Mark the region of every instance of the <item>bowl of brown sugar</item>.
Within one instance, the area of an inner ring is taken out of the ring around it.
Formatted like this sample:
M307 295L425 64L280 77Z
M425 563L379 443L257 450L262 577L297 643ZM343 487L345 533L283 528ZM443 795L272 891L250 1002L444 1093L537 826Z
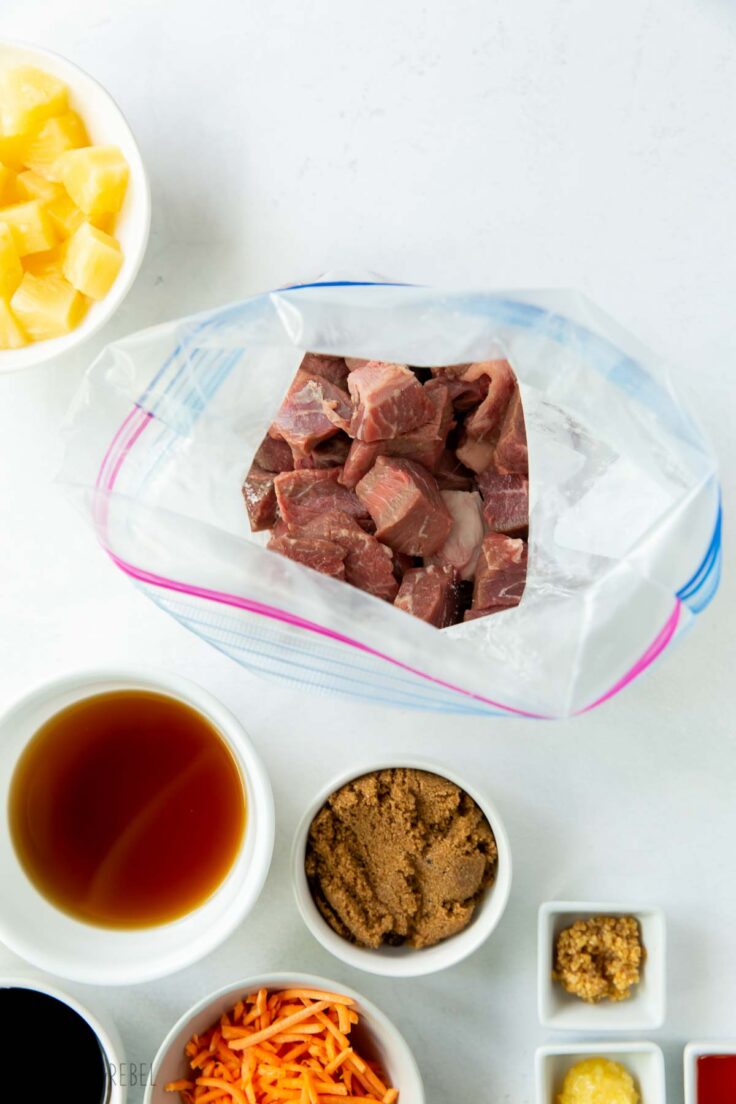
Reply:
M396 760L351 770L326 787L308 807L297 830L291 861L297 905L308 928L323 946L347 964L377 974L396 977L425 975L448 967L475 951L497 926L508 900L512 870L508 839L499 812L489 799L444 768L421 760Z

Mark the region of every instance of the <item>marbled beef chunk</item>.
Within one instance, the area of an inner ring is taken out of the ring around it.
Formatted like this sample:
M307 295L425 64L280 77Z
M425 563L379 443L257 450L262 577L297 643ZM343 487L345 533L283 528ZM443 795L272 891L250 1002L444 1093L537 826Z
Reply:
M348 377L348 388L355 407L349 430L351 436L368 443L394 438L409 432L426 422L433 416L434 408L423 388L412 371L405 365L372 361L351 372Z
M494 455L495 464L498 468L507 472L528 475L528 454L524 415L518 387L514 393L508 407L501 429Z
M411 460L379 456L371 470L356 487L356 494L367 509L377 526L376 538L397 551L419 556L431 556L444 544L452 528L452 519L434 478L425 468Z
M339 480L348 488L355 488L358 483L370 470L376 459L382 452L382 441L370 444L355 439L352 442Z
M347 430L352 413L352 406L347 392L325 378L299 369L269 430L269 436L286 440L296 454L306 455L318 444L336 434L339 429Z
M394 438L369 444L357 439L353 441L343 469L341 480L347 487L354 487L368 472L379 455L404 457L415 461L433 471L443 454L448 433L452 425L453 409L447 386L440 381L432 380L423 388L434 410L430 419L417 429Z
M338 510L355 518L368 519L368 512L355 493L339 483L340 468L332 468L325 470L304 470L282 473L275 477L274 485L280 514L289 527L304 525L327 511Z
M528 480L524 475L500 473L494 469L490 469L478 475L478 483L483 499L483 512L487 527L493 531L514 536L520 536L528 527L529 504Z
M248 515L251 531L256 532L269 529L275 524L277 517L277 501L274 486L275 474L264 470L254 463L249 470L242 487L242 493Z
M492 612L518 605L521 599L526 579L527 561L527 546L524 541L493 532L487 534L482 543L476 570L472 611Z
M457 615L457 587L454 570L449 566L432 566L410 569L405 573L394 604L406 612L438 628L443 628L454 623Z
M300 366L301 370L321 377L340 386L344 386L348 373L348 367L344 358L330 355L307 353L303 359Z
M488 390L480 405L465 419L465 430L469 437L480 439L487 439L497 435L516 387L515 376L508 361L502 359L471 364L465 373L463 378L468 381L488 379Z
M342 466L347 459L352 442L345 432L339 430L336 435L316 446L306 455L295 454L293 460L293 467L296 470L325 469Z
M346 551L342 546L334 542L311 536L293 536L286 534L276 536L272 535L267 546L270 550L275 551L286 557L301 563L319 572L342 580L346 578L345 565Z
M265 471L277 473L294 469L294 459L292 451L288 443L284 440L271 437L267 435L261 443L255 455L253 463Z
M345 552L345 578L347 582L379 598L392 602L398 590L398 583L394 574L393 554L391 549L382 544L373 536L365 532L353 518L338 511L329 511L314 518L303 530L303 534L316 536L339 545Z

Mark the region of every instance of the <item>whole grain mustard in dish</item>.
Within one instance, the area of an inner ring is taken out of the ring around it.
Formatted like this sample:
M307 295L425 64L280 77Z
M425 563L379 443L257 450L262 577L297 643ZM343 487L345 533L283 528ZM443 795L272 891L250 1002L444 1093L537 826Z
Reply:
M596 1003L606 1000L615 1002L628 999L634 986L640 982L641 968L645 953L641 940L638 921L632 916L594 916L586 920L578 920L559 934L555 943L553 977L569 993L588 1003Z

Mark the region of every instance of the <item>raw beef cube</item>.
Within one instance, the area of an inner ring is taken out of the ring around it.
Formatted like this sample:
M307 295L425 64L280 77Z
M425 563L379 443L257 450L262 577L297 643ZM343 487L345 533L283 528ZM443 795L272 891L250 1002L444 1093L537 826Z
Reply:
M493 439L484 440L475 438L463 433L461 442L456 451L456 456L464 466L479 474L487 469L493 462L496 444Z
M338 483L341 468L331 468L326 470L305 470L282 473L275 477L274 485L280 514L289 527L305 525L314 518L328 511L337 510L356 518L368 518L367 511L354 492Z
M509 535L517 535L527 528L529 507L528 480L525 476L517 474L501 474L492 468L478 475L478 483L484 502L483 511L487 527L491 530Z
M316 445L337 433L339 429L347 430L352 413L352 409L347 392L322 377L305 372L300 369L290 387L278 413L268 432L270 436L286 440L294 451L302 455L309 453Z
M489 533L483 540L476 570L473 598L473 610L490 610L518 605L524 589L527 565L527 546L525 542L496 533Z
M264 470L254 463L248 473L242 487L242 492L248 514L251 531L256 532L271 528L275 523L277 515L277 501L274 486L276 474Z
M351 372L363 367L370 362L369 359L361 358L354 358L346 357L345 362L349 372Z
M430 419L434 412L434 407L414 374L407 366L377 361L373 361L351 372L348 378L348 388L355 407L349 431L350 435L368 443L393 438L409 432Z
M447 385L440 381L431 380L424 387L424 393L428 397L433 409L431 417L419 427L386 442L382 450L388 455L405 457L416 461L431 470L436 466L444 450L447 436L453 422L453 408Z
M308 455L303 456L295 454L293 466L295 470L316 469L325 469L335 467L342 467L348 456L352 440L341 430L337 435L316 446Z
M348 374L348 367L343 357L311 353L307 353L301 362L300 370L318 376L338 385L343 386Z
M452 491L441 491L442 497L450 513L453 522L452 529L445 543L432 558L433 563L453 567L461 580L469 580L473 578L485 532L482 509L482 501L478 492Z
M439 550L445 542L452 528L452 519L439 491L436 480L425 468L411 460L380 456L369 473L357 484L356 493L361 502L366 506L377 527L376 537L398 551L411 555L430 556Z
M344 465L340 481L349 488L354 488L357 484L368 472L382 450L382 443L368 444L356 439L352 442L349 453Z
M440 459L452 421L453 410L447 387L441 383L433 381L424 388L433 408L433 415L425 424L407 434L403 434L395 438L370 444L357 439L353 441L343 472L342 480L346 486L354 487L370 469L378 455L405 457L416 461L431 470Z
M474 474L470 469L466 468L451 450L445 449L441 455L433 473L441 490L471 490L474 484Z
M470 382L487 377L489 382L487 394L478 407L466 418L465 427L468 436L479 439L496 435L501 424L516 386L515 376L507 360L495 360L472 364L465 372L463 379Z
M262 441L254 458L254 464L266 471L276 473L293 470L294 466L294 459L291 448L285 440L267 436Z
M314 519L306 528L306 532L340 545L345 551L345 578L347 582L379 598L392 602L398 590L398 583L394 575L392 551L373 536L365 532L353 518L338 511L330 511Z
M457 614L457 589L454 572L452 567L431 566L416 568L405 573L394 605L438 628L443 628L455 622Z
M455 409L460 412L469 410L479 405L488 393L489 383L489 375L481 374L475 374L470 378L466 378L466 373L474 366L467 364L462 364L433 368L432 372L436 379L445 383L447 387Z
M283 535L272 536L266 547L286 557L301 563L321 573L343 580L345 579L345 570L344 561L346 557L345 549L336 543L316 537Z
M500 469L510 473L528 475L528 457L527 442L523 410L518 388L511 399L501 429L494 456L496 466Z

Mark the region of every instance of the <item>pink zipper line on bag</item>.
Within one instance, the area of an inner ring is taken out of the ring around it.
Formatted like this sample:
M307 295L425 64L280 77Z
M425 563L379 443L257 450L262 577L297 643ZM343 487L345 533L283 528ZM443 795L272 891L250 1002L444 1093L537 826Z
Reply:
M576 715L584 713L600 705L615 695L644 671L661 653L667 647L677 628L682 607L681 601L677 598L675 607L663 628L644 654L631 669L628 673L616 682L612 688L590 704L582 709L577 711Z
M532 712L505 705L426 673L354 639L271 606L234 595L192 585L148 572L119 558L100 535L104 546L109 556L118 567L132 578L150 585L241 609L310 631L355 648L364 653L386 661L409 673L488 706L531 719L552 719L547 715ZM95 486L108 492L112 491L123 464L137 440L153 419L151 414L134 406L116 433L103 459ZM615 695L644 671L663 651L673 636L679 620L681 602L677 599L675 608L664 626L642 656L624 676L607 692L577 713L584 713L596 707ZM141 417L123 444L119 444L124 432L137 413ZM105 468L112 463L109 473L104 479Z

